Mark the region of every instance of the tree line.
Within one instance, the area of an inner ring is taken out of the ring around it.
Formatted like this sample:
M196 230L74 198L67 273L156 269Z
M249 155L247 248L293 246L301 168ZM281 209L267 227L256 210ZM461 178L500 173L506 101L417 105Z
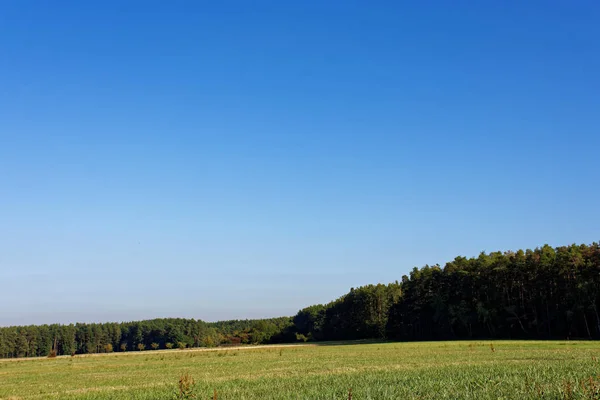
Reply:
M268 343L286 340L280 335L291 323L291 317L256 320L225 321L214 323L209 323L199 320L178 318L158 319L119 323L81 323L65 325L36 325L0 328L0 358L45 356L54 352L58 355L66 355L181 348L202 347L212 347L230 344Z
M575 245L553 248L547 245L531 250L483 253L473 258L458 257L442 266L438 265L416 268L396 282L352 288L348 293L329 303L310 306L299 311L295 316L268 319L225 321L212 323L191 319L164 319L119 323L24 326L0 328L0 357L20 357L79 354L171 348L209 347L226 345L357 339L434 340L483 338L510 339L600 339L600 244L594 243L590 245Z
M415 268L398 282L387 285L370 285L359 288L326 305L311 306L300 311L292 320L298 333L309 340L337 340L374 338L398 340L439 340L481 338L516 339L600 339L600 244L594 243L590 245L575 245L553 248L547 245L531 250L483 253L473 258L457 257L443 267L438 265Z

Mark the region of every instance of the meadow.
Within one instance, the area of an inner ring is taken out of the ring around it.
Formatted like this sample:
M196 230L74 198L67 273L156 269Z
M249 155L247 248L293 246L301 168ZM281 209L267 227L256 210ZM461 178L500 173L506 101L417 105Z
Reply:
M0 360L0 399L168 399L185 398L212 399L493 399L600 399L600 343L589 341L491 341L479 342L457 341L453 342L388 343L344 343L321 345L285 346L267 346L252 348L204 350L151 351L29 359Z

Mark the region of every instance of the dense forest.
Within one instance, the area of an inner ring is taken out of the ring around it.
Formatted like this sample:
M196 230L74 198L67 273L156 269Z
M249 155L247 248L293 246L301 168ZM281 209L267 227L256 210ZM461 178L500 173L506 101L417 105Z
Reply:
M524 339L600 339L600 244L594 243L590 245L575 245L553 248L547 245L533 250L484 253L475 258L457 257L443 267L438 265L415 268L399 281L386 285L381 284L352 288L347 294L328 304L311 306L301 310L295 316L258 320L228 321L211 323L190 319L159 319L135 322L117 323L27 326L0 328L0 357L17 357L95 353L119 351L139 351L153 349L220 346L225 345L359 339L426 340L483 338Z

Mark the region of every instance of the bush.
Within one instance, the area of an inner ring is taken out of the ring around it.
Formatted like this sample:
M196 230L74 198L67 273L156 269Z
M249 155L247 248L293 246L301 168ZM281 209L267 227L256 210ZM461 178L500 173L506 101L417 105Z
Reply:
M109 343L104 346L104 351L107 353L111 353L113 352L113 348L112 344Z
M168 349L172 349L173 347L173 343L168 342L168 343L165 344L165 347Z
M56 358L57 356L57 351L54 349L50 350L50 351L48 355L48 358Z
M123 352L127 351L127 344L125 343L121 343L120 346L120 350Z
M308 341L308 337L303 334L296 333L296 340L299 341L306 342Z
M186 373L180 377L178 384L178 390L175 395L175 399L195 399L196 397L195 392L194 394L195 388L195 382L193 378L189 373Z
M143 343L139 343L137 346L138 350L141 351L145 350L145 345Z
M180 342L177 343L179 349L185 349L186 347L186 343L180 341Z
M154 350L157 350L159 348L159 344L154 342L151 344L151 348Z

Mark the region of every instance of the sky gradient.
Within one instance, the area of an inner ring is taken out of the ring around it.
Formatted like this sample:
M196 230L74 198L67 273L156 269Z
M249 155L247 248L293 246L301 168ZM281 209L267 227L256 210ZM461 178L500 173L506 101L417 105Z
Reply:
M600 4L596 2L358 2L26 1L0 1L0 325L36 323L134 320L157 317L192 317L207 320L291 315L304 306L330 301L357 285L398 280L415 266L447 262L458 255L475 256L480 252L600 241L600 161Z

